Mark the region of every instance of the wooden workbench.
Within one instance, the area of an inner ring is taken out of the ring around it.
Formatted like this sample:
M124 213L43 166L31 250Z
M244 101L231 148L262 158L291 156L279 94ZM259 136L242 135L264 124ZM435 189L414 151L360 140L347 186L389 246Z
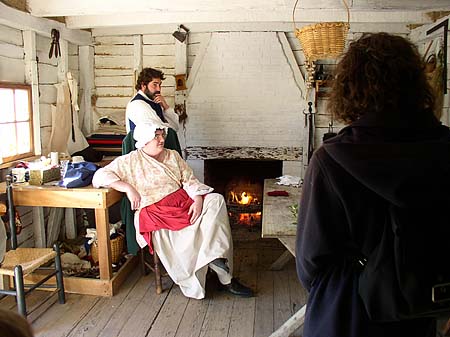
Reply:
M264 184L263 214L262 217L262 237L267 238L277 238L287 249L272 265L270 269L275 270L279 270L293 257L295 257L295 242L297 226L297 220L290 210L290 206L299 202L301 189L297 187L281 185L276 184L276 179L265 179ZM276 330L269 337L287 337L303 325L306 311L306 305L304 305ZM285 191L289 193L289 196L270 196L266 193L270 191Z
M290 210L290 206L298 203L300 196L300 187L281 185L276 184L277 179L264 179L264 186L263 210L262 219L262 238L277 238L288 250L278 258L271 266L271 270L280 270L295 254L295 240L297 225L297 220ZM270 196L266 193L270 191L284 191L288 192L289 196Z
M13 184L13 194L15 206L57 207L78 208L91 208L95 209L95 216L98 244L99 266L100 278L96 279L75 277L64 277L64 285L67 292L92 295L105 296L112 296L116 293L119 286L131 272L136 263L137 259L131 258L123 265L117 273L113 274L112 269L112 261L109 231L109 221L108 208L121 200L123 194L113 189L104 188L98 189L91 186L80 188L74 188L70 189L52 186L34 186L27 183ZM5 183L0 183L0 192L5 191Z

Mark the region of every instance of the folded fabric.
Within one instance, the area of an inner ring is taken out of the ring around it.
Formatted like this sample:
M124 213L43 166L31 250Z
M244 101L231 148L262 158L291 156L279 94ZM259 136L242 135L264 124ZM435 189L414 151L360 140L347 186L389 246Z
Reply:
M280 180L275 184L282 185L289 185L298 187L301 183L301 178L296 176L287 175L283 175L283 176L276 178Z
M281 190L273 190L275 191L270 191L266 193L270 196L289 196L289 193L287 191Z
M65 171L63 179L59 182L59 186L70 188L74 188L88 186L92 181L93 176L99 167L91 162L80 162L76 163L66 163Z

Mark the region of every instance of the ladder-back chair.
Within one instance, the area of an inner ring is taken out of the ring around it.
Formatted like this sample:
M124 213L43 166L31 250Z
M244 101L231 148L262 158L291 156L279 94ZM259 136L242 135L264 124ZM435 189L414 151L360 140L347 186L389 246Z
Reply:
M35 289L53 287L57 289L58 293L59 303L65 303L65 296L59 246L56 242L52 248L22 248L18 247L17 240L15 214L15 209L13 199L12 177L8 175L6 179L6 187L10 232L9 236L11 249L7 251L2 262L0 264L0 276L13 277L14 281L14 288L0 289L0 294L15 296L19 313L26 317L27 315L25 296ZM51 272L35 284L25 284L24 278L37 270L51 270ZM50 286L45 284L52 276L56 276L56 286ZM46 267L53 259L55 267Z

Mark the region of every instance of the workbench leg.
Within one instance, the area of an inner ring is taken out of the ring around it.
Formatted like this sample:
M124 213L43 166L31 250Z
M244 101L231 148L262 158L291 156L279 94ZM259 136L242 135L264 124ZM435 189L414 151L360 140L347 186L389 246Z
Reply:
M109 220L108 209L95 209L95 214L96 226L98 245L98 252L100 275L100 279L106 280L110 280L112 277L112 255L111 250L110 239Z
M303 325L306 311L306 304L301 308L292 316L281 326L268 337L288 337Z
M293 255L287 250L271 265L270 270L277 271L277 270L281 270L286 264L288 262L293 258Z

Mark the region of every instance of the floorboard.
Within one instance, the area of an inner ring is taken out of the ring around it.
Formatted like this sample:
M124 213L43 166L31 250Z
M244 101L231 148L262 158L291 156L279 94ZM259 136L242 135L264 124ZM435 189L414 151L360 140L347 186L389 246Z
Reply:
M197 337L200 335L204 320L211 300L208 297L202 300L189 299L188 303L185 309L184 314L178 327L175 337Z
M177 331L182 318L187 306L189 299L184 296L178 286L174 286L168 295L163 307L160 311L147 337L174 337Z
M253 336L254 330L255 308L256 303L255 298L242 298L234 297L234 300L229 330L228 337L232 337ZM257 267L258 259L255 249L247 249L243 248L241 252L237 250L236 254L240 260L240 270L235 274L242 283L256 290L257 280L257 275L256 271Z
M75 329L72 330L68 337L94 337L99 336L105 327L113 317L117 316L116 313L122 305L131 291L133 291L137 282L141 276L141 272L137 268L130 276L120 289L117 295L113 297L103 297L93 306L89 312L78 324Z
M256 298L239 298L218 290L218 280L214 272L207 275L206 298L202 300L189 299L183 296L178 286L174 285L168 276L163 278L164 292L158 296L155 292L154 273L142 277L139 267L125 281L117 295L112 298L67 294L67 304L59 305L57 294L47 291L34 291L27 298L28 318L35 332L35 337L264 337L268 336L306 302L306 293L297 280L294 261L290 262L281 271L270 271L269 266L286 250L277 239L254 239L255 235L234 242L234 274L241 282L255 290ZM13 297L7 297L0 300L1 307L11 310L17 310ZM302 330L298 329L293 336L301 336Z

